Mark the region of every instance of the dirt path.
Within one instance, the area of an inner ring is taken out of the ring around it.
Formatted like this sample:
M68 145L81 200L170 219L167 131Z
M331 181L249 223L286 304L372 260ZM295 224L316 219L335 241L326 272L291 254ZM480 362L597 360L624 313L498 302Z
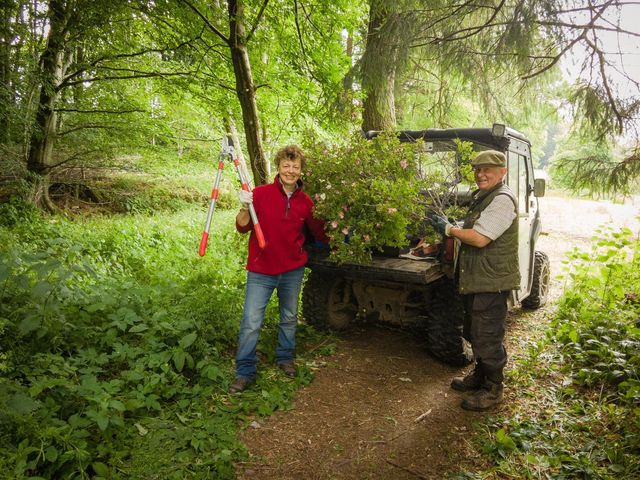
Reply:
M460 373L458 369L445 366L429 358L420 340L406 333L378 328L368 328L342 336L336 354L326 360L326 365L319 369L312 384L298 392L291 409L254 423L242 433L242 439L250 449L250 461L237 465L238 479L310 479L439 479L463 466L468 472L480 467L482 460L475 453L468 439L474 421L486 415L466 412L459 407L462 396L448 387L451 377ZM601 224L611 221L620 226L625 225L638 231L637 213L640 202L617 205L549 196L540 200L545 223L538 248L549 254L554 278L551 285L551 299L557 299L563 286L555 277L560 271L565 252L573 247L586 248L595 229ZM526 335L530 321L544 321L546 313L553 308L551 304L533 314L523 314L518 308L509 314L509 329L512 336ZM508 348L512 359L519 357L518 344L510 341ZM506 397L516 395L506 387Z

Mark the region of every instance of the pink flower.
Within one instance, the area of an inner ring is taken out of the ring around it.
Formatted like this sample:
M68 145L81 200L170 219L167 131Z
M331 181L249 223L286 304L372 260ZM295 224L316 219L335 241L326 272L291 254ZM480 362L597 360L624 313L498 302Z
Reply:
M349 208L347 205L343 205L342 208L344 212L347 212Z
M400 161L400 165L402 169L406 169L408 165L408 164L407 160L404 159Z
M334 229L336 229L338 226L338 222L336 221L332 221L331 223L331 227Z
M388 213L396 213L397 211L397 209L393 207L389 207L388 209Z
M344 235L348 235L349 233L349 229L346 227L341 230L341 231Z
M370 236L368 234L364 234L366 235L363 235L363 239L367 242L371 241L370 240Z

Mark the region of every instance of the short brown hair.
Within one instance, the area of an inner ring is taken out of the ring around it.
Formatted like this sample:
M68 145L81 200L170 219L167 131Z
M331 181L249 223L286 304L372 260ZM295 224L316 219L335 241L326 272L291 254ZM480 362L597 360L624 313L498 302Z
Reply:
M276 154L275 159L275 163L278 168L281 161L286 160L293 160L291 161L300 160L301 169L305 170L306 162L305 155L299 146L295 145L287 145L279 150Z

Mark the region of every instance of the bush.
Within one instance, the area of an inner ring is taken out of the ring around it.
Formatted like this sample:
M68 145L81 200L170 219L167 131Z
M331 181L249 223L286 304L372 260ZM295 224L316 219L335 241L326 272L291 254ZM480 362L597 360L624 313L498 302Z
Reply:
M211 235L209 256L202 260L196 255L200 227L185 213L171 217L125 217L72 223L56 216L43 223L48 227L33 229L17 223L12 230L0 229L0 332L0 370L0 469L14 478L37 475L48 478L116 475L115 466L128 456L132 442L144 447L146 441L169 430L180 431L182 436L171 436L172 449L192 451L182 459L185 466L196 462L208 473L200 478L230 478L233 462L244 450L235 437L235 417L221 410L213 414L207 411L211 397L225 390L231 357L226 354L234 343L243 297L245 251L238 236L232 233L231 213L219 220L226 226Z
M617 232L598 229L598 236L590 253L575 251L570 254L571 268L567 274L572 283L561 299L557 316L553 324L556 331L555 336L568 360L574 380L581 385L602 389L615 401L635 405L640 401L640 242L627 227Z
M315 202L316 214L327 221L327 230L331 240L332 258L339 262L367 263L371 258L371 252L388 247L406 247L411 237L430 235L434 241L438 238L430 227L425 224L425 217L428 210L442 214L452 208L457 211L452 215L457 216L461 213L447 201L452 199L451 190L458 183L453 179L459 179L459 167L454 157L452 163L438 166L434 171L424 171L425 157L422 142L410 143L401 143L395 135L383 134L369 141L357 135L342 145L330 146L317 142L306 146L308 161L305 177L306 187ZM469 144L458 143L458 149L463 162L467 162L473 154ZM462 177L467 181L471 166L465 165Z

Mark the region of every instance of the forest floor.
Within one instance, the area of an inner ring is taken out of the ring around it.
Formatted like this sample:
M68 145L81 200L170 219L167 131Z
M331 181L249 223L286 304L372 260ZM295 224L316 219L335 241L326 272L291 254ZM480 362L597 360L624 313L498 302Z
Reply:
M449 388L451 378L465 371L441 364L429 357L421 340L405 332L377 327L368 327L340 335L336 352L317 365L313 382L298 392L289 410L277 412L268 418L253 421L240 434L249 451L249 459L236 465L237 478L244 480L259 479L298 480L359 479L441 479L451 472L480 470L489 467L472 442L475 422L504 411L505 405L517 400L518 392L510 390L507 381L504 405L498 410L487 413L470 413L459 408L463 396ZM544 229L536 248L549 254L552 271L550 302L538 311L512 310L508 318L507 349L510 356L509 370L525 352L526 347L544 328L562 291L563 281L558 279L566 253L574 247L588 250L596 228L610 221L615 228L627 226L638 232L639 197L620 205L602 201L579 200L550 195L540 200Z

